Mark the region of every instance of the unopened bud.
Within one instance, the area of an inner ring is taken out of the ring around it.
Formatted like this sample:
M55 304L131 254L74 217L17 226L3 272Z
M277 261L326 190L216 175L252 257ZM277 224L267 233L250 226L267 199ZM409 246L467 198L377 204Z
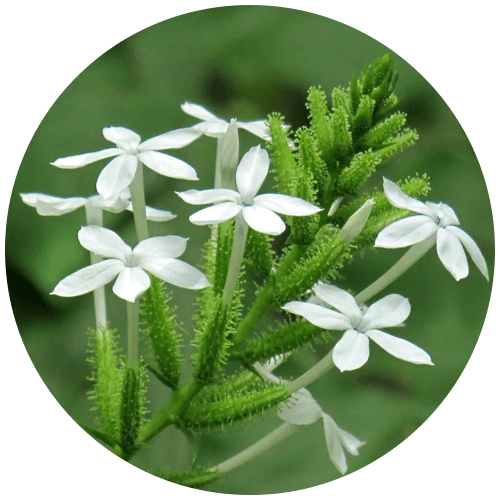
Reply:
M361 233L370 215L372 208L375 203L373 199L369 199L349 218L344 226L341 231L339 236L345 244L348 244Z
M220 180L220 188L225 189L236 189L236 170L238 165L239 153L239 144L238 131L236 119L231 119L231 120L226 132L221 140L219 156Z

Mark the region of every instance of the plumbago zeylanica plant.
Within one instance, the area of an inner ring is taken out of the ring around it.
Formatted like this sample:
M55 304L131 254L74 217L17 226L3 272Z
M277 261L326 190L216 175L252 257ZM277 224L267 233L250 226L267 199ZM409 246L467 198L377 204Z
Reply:
M457 281L469 274L465 250L487 280L487 266L477 245L460 227L457 215L447 204L418 201L431 189L426 175L411 177L397 184L384 178L383 190L361 194L366 180L390 158L416 142L417 132L405 127L406 114L395 110L399 100L394 92L397 78L390 55L384 55L353 78L348 88L334 88L329 106L327 95L319 88L310 88L307 100L310 124L292 133L278 113L256 122L224 121L197 104L184 103L181 110L201 121L188 128L175 130L142 142L138 134L123 127L104 128L103 136L117 146L101 151L58 159L52 164L60 168L77 168L105 159L109 161L97 179L97 194L91 197L63 198L37 193L22 194L23 201L45 216L58 216L85 206L87 225L77 232L81 245L90 252L91 265L62 279L52 293L66 298L93 292L96 324L90 335L93 390L89 395L98 413L98 428L84 428L127 462L170 424L188 434L219 428L270 410L283 422L261 440L223 463L171 471L162 470L162 463L154 473L170 481L194 487L205 485L253 458L301 428L322 418L328 455L340 474L348 470L345 451L356 456L364 442L342 428L349 423L334 421L305 387L333 368L342 371L359 369L367 362L371 342L403 361L432 366L431 356L410 341L386 333L384 329L401 325L410 315L410 301L398 294L378 295L436 244L438 257ZM175 235L149 237L148 221L167 221L175 215L145 206L143 165L161 175L191 181L198 180L195 170L184 162L160 151L185 147L204 134L217 139L214 189L200 191L191 189L176 193L189 205L208 205L191 214L190 223L213 227L204 250L203 272L179 259L187 246L187 238ZM338 286L340 270L351 262L352 256L373 247L410 249L380 278L355 295ZM271 371L298 349L321 339L333 348L320 362L292 381L282 380ZM193 289L195 353L189 361L183 358L183 340L173 306L176 287ZM113 281L113 292L126 303L128 326L126 356L117 351L117 332L107 321L104 286ZM132 211L138 240L133 249L114 232L103 227L103 211ZM157 413L148 414L147 375L148 370L171 390ZM238 128L250 132L264 142L239 156ZM244 283L249 276L258 281L257 291L247 298L250 307L243 307ZM282 310L281 319L264 328L261 321L266 312ZM270 169L275 183L274 193L258 194ZM147 340L152 356L139 350L139 336ZM273 237L288 231L281 247ZM184 372L191 374L186 383L179 383Z

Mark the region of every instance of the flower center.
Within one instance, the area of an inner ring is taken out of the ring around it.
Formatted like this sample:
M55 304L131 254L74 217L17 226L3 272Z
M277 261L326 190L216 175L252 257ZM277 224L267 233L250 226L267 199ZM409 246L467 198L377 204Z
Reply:
M137 256L132 253L131 254L126 256L125 261L125 266L128 267L132 268L135 267L139 267L139 260L138 256Z

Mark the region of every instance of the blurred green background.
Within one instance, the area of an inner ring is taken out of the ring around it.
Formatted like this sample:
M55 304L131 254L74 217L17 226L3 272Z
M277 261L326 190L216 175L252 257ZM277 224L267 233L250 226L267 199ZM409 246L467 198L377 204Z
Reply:
M72 299L48 296L56 283L66 275L88 264L88 254L78 245L76 232L84 222L84 209L62 217L41 217L20 201L19 192L41 192L63 196L93 194L103 162L76 170L61 170L48 165L58 157L110 147L101 134L102 126L121 125L137 131L144 139L197 121L181 112L179 105L186 100L201 104L222 117L249 120L265 118L270 112L280 111L294 129L306 123L307 113L304 104L308 87L321 84L328 94L334 86L347 86L353 74L389 49L367 36L336 21L303 12L272 7L242 6L199 11L157 24L116 45L83 71L51 107L30 143L16 179L9 212L6 243L9 288L16 319L28 353L50 391L72 418L91 425L94 417L86 398L89 370L86 360L87 328L93 324L92 294ZM436 367L415 366L395 359L375 346L364 369L340 374L336 369L310 387L314 396L339 425L367 442L358 457L348 456L349 473L363 467L397 446L427 419L453 387L473 351L485 317L491 287L472 264L469 278L456 283L439 261L434 250L387 290L409 296L413 309L405 328L395 333L413 341L431 354ZM395 53L395 65L401 74L396 93L402 97L400 109L408 113L408 125L418 130L420 138L416 145L401 154L370 182L380 187L382 174L395 181L417 172L430 174L433 188L429 200L448 202L458 213L463 228L479 243L492 274L494 250L492 215L485 183L471 145L453 114L429 83ZM276 493L314 486L340 477L328 458L321 421L316 423L207 488L213 491L244 494ZM201 180L196 184L161 177L146 169L147 204L176 212L179 218L167 223L150 223L152 235L170 233L191 237L184 260L199 266L202 242L209 236L209 228L190 226L186 218L195 209L182 203L173 190L212 187L215 140L204 137L187 148L173 153L195 167ZM199 435L199 464L216 465L254 442L281 423L271 414L228 429ZM169 428L132 461L141 468L183 467L191 461L188 443L179 431ZM394 263L404 251L380 250L356 259L345 271L345 281L338 284L359 291ZM301 373L323 356L332 345L321 345L316 352L306 349L292 359L281 372L284 376ZM189 333L196 292L175 289L175 300L180 318ZM135 245L131 214L105 214L105 223ZM110 321L124 333L125 306L107 290ZM152 411L164 401L169 391L152 379L150 396ZM241 130L241 153L257 143L256 138Z

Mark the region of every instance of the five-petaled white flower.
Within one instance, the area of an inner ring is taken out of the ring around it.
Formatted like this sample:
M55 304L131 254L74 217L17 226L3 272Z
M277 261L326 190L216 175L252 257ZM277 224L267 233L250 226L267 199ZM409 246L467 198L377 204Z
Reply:
M241 213L247 224L256 231L271 235L280 235L286 227L283 221L275 212L286 215L305 216L319 212L321 209L302 199L282 194L265 194L256 196L267 175L269 168L269 157L266 151L257 146L250 149L243 157L236 171L236 182L238 191L227 189L192 190L177 193L185 202L195 205L214 203L214 205L199 211L190 216L189 220L193 223L198 225L217 224L231 219Z
M83 247L95 254L109 259L86 267L64 278L55 288L52 294L67 297L82 295L105 285L117 277L113 287L113 292L122 299L132 302L150 287L150 279L146 271L167 282L183 288L200 289L210 285L204 274L192 266L176 258L185 252L187 239L173 235L149 238L140 242L133 250L115 233L111 230L96 226L87 226L81 228L78 234L79 240Z
M408 299L396 294L389 295L379 300L364 310L360 308L351 294L332 285L318 284L313 287L315 303L294 301L286 304L283 309L289 312L303 317L311 323L318 327L330 330L345 330L344 334L334 347L332 355L334 364L342 371L354 370L364 365L369 357L369 338L390 354L402 360L417 364L433 365L430 356L423 350L412 343L379 330L379 328L398 326L409 316L411 309ZM331 310L328 306L334 307L337 311Z
M117 195L105 200L101 195L94 195L87 197L58 197L41 193L20 193L22 201L29 206L34 207L39 215L46 216L57 216L72 212L83 206L90 208L94 208L114 213L119 213L125 210L133 212L133 206L130 197L130 191L128 188ZM173 220L177 216L169 211L153 208L146 205L146 216L148 220L157 222Z
M78 168L106 158L115 157L100 173L96 185L98 193L106 199L118 194L130 185L134 178L139 160L151 169L160 174L169 177L188 180L198 180L195 170L185 162L169 155L159 152L158 150L174 149L181 148L189 144L199 137L202 133L192 128L174 130L141 142L141 137L136 133L124 127L105 127L102 133L107 140L116 144L117 148L111 148L96 152L76 155L57 159L52 165L60 168L71 169Z
M443 203L422 202L407 195L393 182L384 178L384 189L386 196L391 204L396 207L409 210L420 214L402 219L391 224L385 228L379 233L375 242L375 247L392 248L401 248L429 240L436 242L438 256L445 267L457 281L468 276L469 270L464 247L482 274L489 280L488 269L484 258L478 246L470 236L458 227L459 221L457 216L451 207Z
M278 417L284 421L294 425L310 425L322 418L327 448L331 461L340 473L344 475L348 468L344 449L354 456L359 456L359 448L366 443L339 427L330 415L324 412L321 407L307 389L303 388L292 394L290 400L285 403L280 403L278 410ZM257 363L254 364L255 369L264 379L276 384L285 382L270 372L282 361L279 356L277 362L272 360L264 365Z
M188 102L181 104L181 109L187 114L196 118L202 121L190 127L210 137L221 138L226 132L230 123L218 117L200 105ZM251 133L264 140L269 141L271 138L269 134L269 129L265 120L259 120L248 122L241 122L236 120L237 127L246 130Z

